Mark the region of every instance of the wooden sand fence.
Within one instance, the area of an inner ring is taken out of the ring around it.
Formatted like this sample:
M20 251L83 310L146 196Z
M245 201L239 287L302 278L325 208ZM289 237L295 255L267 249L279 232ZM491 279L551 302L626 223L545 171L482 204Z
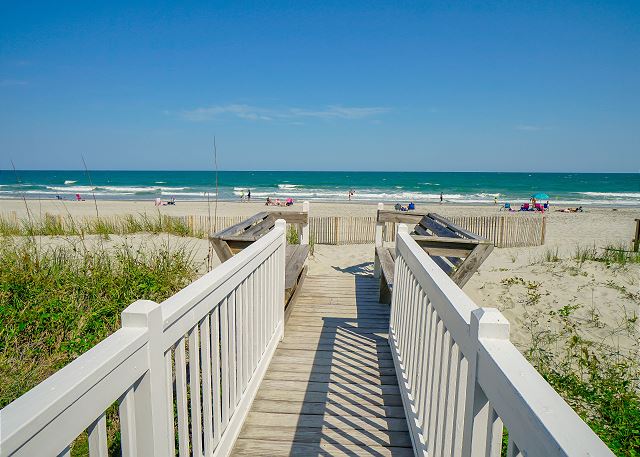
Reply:
M538 214L500 214L485 216L445 216L454 224L488 239L497 247L519 247L544 245L546 229L546 216ZM310 242L317 244L340 245L365 244L375 243L375 234L376 218L364 216L350 217L317 216L309 218ZM147 225L156 228L161 224L167 226L178 223L187 229L187 234L198 237L205 237L209 233L227 228L244 220L246 216L219 216L214 220L206 215L162 216L148 215L131 215L138 221L147 221ZM81 226L88 234L86 227L95 226L96 217L71 218L65 215L47 214L33 219L51 224L58 225L65 231L70 231ZM115 233L126 232L126 216L101 216L100 221L103 225L121 230ZM385 242L395 242L397 225L388 221L383 232ZM3 215L4 220L21 227L24 222L18 218L15 211Z

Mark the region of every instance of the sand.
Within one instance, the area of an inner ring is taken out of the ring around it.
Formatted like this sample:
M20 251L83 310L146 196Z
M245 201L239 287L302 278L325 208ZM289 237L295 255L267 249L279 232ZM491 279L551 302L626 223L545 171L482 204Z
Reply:
M590 261L579 263L571 258L577 246L601 248L610 244L629 243L633 236L636 218L640 218L640 208L602 208L586 207L583 213L548 212L546 245L537 247L511 248L496 248L474 276L464 287L464 291L480 306L499 308L511 323L511 339L522 352L530 347L533 339L560 328L559 312L570 312L579 323L581 333L593 341L602 342L626 352L638 350L640 303L640 264L628 265L623 267ZM373 244L344 246L316 245L314 257L309 261L311 274L368 274L372 273L374 248ZM152 202L97 201L100 215L146 214L191 215L214 213L214 204L205 202L180 202L175 206L155 207ZM330 203L312 202L310 214L317 216L376 216L376 204L356 202L344 203ZM30 212L35 213L70 214L75 217L96 215L93 200L83 202L29 201ZM494 206L417 205L417 212L433 211L445 215L486 215L498 213L498 207ZM219 202L217 212L221 216L248 216L266 209L263 203ZM208 246L207 240L170 238L164 238L175 246L185 244L194 252L194 258L203 266L207 256ZM15 211L22 218L26 213L23 201L17 200L0 200L0 213ZM125 238L134 244L151 239L153 235L135 235ZM560 260L551 262L543 260L556 252ZM286 210L300 211L300 204ZM109 242L122 242L118 237Z

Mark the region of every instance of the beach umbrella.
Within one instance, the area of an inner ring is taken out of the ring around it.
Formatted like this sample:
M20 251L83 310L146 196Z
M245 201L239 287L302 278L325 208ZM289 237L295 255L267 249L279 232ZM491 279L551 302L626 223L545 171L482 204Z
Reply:
M549 196L546 193L540 192L531 196L531 198L533 198L537 200L549 200Z

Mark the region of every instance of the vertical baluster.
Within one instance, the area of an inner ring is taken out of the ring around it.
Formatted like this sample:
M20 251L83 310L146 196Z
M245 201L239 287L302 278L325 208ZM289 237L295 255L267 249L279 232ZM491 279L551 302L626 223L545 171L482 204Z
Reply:
M441 455L441 450L443 446L444 436L444 431L446 420L446 415L447 406L446 402L449 395L450 381L449 377L451 357L452 341L449 331L445 328L445 332L443 336L443 345L441 359L439 390L437 408L437 412L435 418L437 424L436 433L434 441L434 447L435 451L433 455Z
M242 365L243 373L243 392L249 381L250 374L249 371L249 344L250 340L249 327L249 321L250 317L249 312L248 305L250 298L248 291L248 281L246 278L242 284L242 299L243 319L242 323L243 331L243 367Z
M451 344L449 368L449 373L447 385L448 393L445 402L446 409L444 419L444 431L443 435L444 439L443 444L442 455L447 456L452 455L452 446L454 434L454 424L456 409L456 399L458 392L459 373L458 373L460 362L459 347L451 338Z
M488 436L487 440L489 447L487 454L488 457L500 457L503 432L504 429L502 419L498 415L494 408L490 406L490 414Z
M224 431L229 421L229 394L230 390L229 383L230 378L229 369L228 347L229 343L229 335L228 331L229 327L228 306L228 298L226 298L221 302L220 309L220 318L221 336L220 340L221 347L220 351L221 355L222 402L222 431Z
M177 344L175 352L176 389L178 421L179 453L180 457L185 457L189 456L189 431L188 416L187 397L186 374L186 359L185 340L183 336Z
M404 260L402 260L401 269L400 268L401 275L400 280L397 284L398 287L396 291L398 294L398 322L396 330L398 346L398 351L401 359L404 353L404 339L405 335L404 330L406 319L407 288L407 281L409 272L407 270Z
M406 321L404 339L403 361L405 368L405 375L409 383L409 388L411 389L410 381L411 363L414 348L413 343L413 332L414 328L413 315L415 309L414 296L417 282L412 272L409 276L406 309L405 308Z
M422 427L421 417L422 413L421 405L424 395L426 378L425 374L426 370L425 366L427 362L428 350L428 328L430 320L430 306L427 295L423 292L420 305L421 311L420 338L420 344L417 353L416 380L416 384L414 390L414 403L419 423Z
M424 380L422 390L423 394L420 407L419 421L422 425L426 438L430 425L428 422L428 408L430 404L431 392L431 384L436 343L435 345L436 334L437 314L431 302L428 303L428 326L426 327L427 333L427 343L426 360L423 373Z
M219 304L210 315L211 323L211 345L212 367L212 392L213 414L213 447L217 446L222 432L221 421L222 400L220 390L221 386L220 361L220 327Z
M106 416L103 412L87 429L88 435L89 455L92 457L108 457L106 426Z
M135 399L133 387L130 387L119 400L119 414L121 437L121 449L123 457L134 457L137 455L136 442L135 408L134 403ZM173 430L173 423L170 429ZM171 403L172 408L173 410L173 403Z
M454 430L453 441L452 455L458 457L462 455L463 426L465 418L465 410L468 374L468 360L460 351L459 356L458 384L455 408Z
M516 444L512 439L512 435L509 435L508 440L507 457L523 457L522 453Z
M58 457L71 457L71 444L64 449L62 451L59 455L58 453Z
M237 370L236 372L236 345L235 304L235 290L230 293L227 302L228 324L228 343L227 347L228 351L229 375L229 420L232 417L235 410L236 402Z
M244 391L244 324L243 291L244 280L236 287L236 301L235 305L236 315L236 349L237 359L236 363L237 377L236 391L237 399L236 404L239 402Z
M255 352L256 344L256 295L255 283L253 274L248 275L249 299L248 307L249 313L249 335L250 339L248 348L250 357L249 358L250 363L249 366L250 379L252 378L255 370L256 358Z
M444 331L444 325L441 319L438 316L437 320L435 344L434 349L435 349L432 367L431 366L430 391L428 402L429 406L428 411L427 421L429 425L428 444L429 447L428 452L432 454L435 434L436 432L436 419L437 405L440 383L440 378L442 362L442 343Z
M200 321L200 336L201 340L200 344L202 364L202 400L203 404L202 408L203 414L204 436L204 454L208 456L213 453L213 416L212 407L213 403L212 396L211 350L210 319L208 314Z
M168 407L167 416L168 424L167 429L171 435L167 442L169 455L175 456L175 437L174 414L173 387L173 377L172 354L171 348L165 352L165 374L167 386L167 409ZM136 449L133 446L132 449Z
M415 291L413 296L412 305L413 310L412 317L411 351L409 363L409 379L412 396L415 400L416 375L418 351L420 346L421 338L420 330L422 313L421 314L422 291L418 282L414 277L415 287Z
M189 384L189 388L191 411L191 428L192 450L194 456L201 456L203 448L202 443L202 424L201 401L200 372L200 354L198 326L197 325L189 332L189 371L190 375Z

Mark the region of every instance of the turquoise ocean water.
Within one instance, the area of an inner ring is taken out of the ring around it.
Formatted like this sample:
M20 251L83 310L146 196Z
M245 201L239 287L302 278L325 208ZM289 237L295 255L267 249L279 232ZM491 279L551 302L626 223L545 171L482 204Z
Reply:
M350 188L356 192L352 200L376 202L439 202L441 192L445 201L472 204L493 203L495 196L500 202L509 201L515 204L525 201L533 193L546 192L553 203L564 205L590 205L640 206L640 173L614 174L552 173L443 172L306 172L284 171L221 171L218 175L218 195L221 200L239 199L241 194L251 188L252 200L263 200L267 197L333 201L346 201ZM13 198L73 198L77 192L87 199L93 193L100 199L118 199L149 200L159 197L166 199L174 197L178 201L215 198L215 174L211 171L90 171L88 176L85 171L14 171L0 170L0 199Z

